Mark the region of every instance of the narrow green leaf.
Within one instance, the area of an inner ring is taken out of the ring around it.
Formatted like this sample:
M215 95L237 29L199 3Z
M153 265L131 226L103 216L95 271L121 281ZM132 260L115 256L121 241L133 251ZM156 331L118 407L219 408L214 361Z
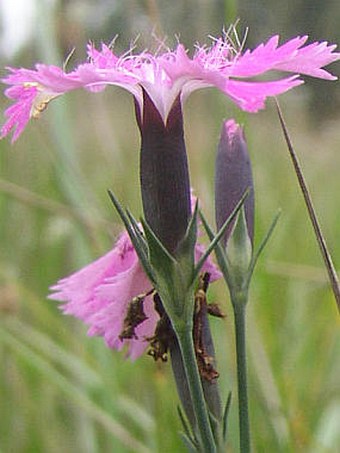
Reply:
M136 235L134 230L131 226L129 219L124 210L116 198L111 190L108 190L108 193L111 200L115 208L124 224L125 227L129 234L130 238L134 245L136 239L135 238Z
M147 243L143 235L143 233L137 221L127 208L126 213L126 214L129 220L130 220L130 224L140 242L139 243L141 249L147 258L148 254L148 248Z
M166 249L154 233L146 221L143 218L141 221L142 223L149 249L150 261L153 267L156 269L157 273L163 274L165 276L169 277L173 270L173 268L176 264L176 261Z
M226 257L223 249L219 242L215 248L215 252L220 269L222 272L227 282L229 281L229 274L227 266ZM215 238L215 234L212 229L209 225L202 212L200 212L200 217L202 221L204 227L208 236L211 241Z
M260 244L260 245L257 250L254 254L249 268L248 280L248 284L252 275L257 262L261 254L268 242L272 235L281 214L281 210L278 210L268 230Z
M221 239L227 228L234 219L237 214L243 205L245 200L250 192L248 188L244 193L234 209L219 231L215 236L207 248L205 252L197 263L194 271L193 280L197 277L205 262L208 257L215 248L219 241Z
M137 254L144 270L153 285L156 283L153 269L149 262L147 254L145 250L145 242L141 235L140 231L137 224L137 228L132 224L131 224L128 216L112 192L109 189L108 193L113 204L122 220Z
M232 392L230 391L227 399L223 416L223 439L226 443L227 438L227 434L228 416L230 411L232 396Z
M189 453L196 453L202 450L199 450L199 446L194 443L193 443L192 439L188 437L185 433L181 432L179 433L181 438L184 444Z
M194 211L189 223L185 236L183 240L179 246L177 255L187 256L191 253L193 261L194 259L194 255L195 245L197 241L197 228L198 206L198 200L195 205Z
M209 416L210 424L214 437L217 446L220 442L220 422L209 410Z
M192 444L197 446L198 444L197 440L195 439L194 435L192 435L191 431L185 416L182 411L181 407L179 406L177 406L177 410L182 426L183 427L185 436L189 439Z

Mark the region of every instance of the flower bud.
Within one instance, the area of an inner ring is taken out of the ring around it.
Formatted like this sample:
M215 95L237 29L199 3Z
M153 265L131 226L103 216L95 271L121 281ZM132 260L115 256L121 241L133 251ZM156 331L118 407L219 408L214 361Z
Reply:
M169 113L165 124L159 112L146 92L144 91L143 113L136 102L136 115L141 134L140 175L142 199L145 219L158 238L169 252L173 253L184 236L187 228L191 213L190 198L190 187L188 167L183 128L183 118L180 97L176 99Z
M254 225L254 192L251 165L247 147L242 128L232 119L223 123L220 141L218 147L216 160L215 181L215 212L217 229L219 230L228 218L247 189L249 193L244 203L244 215L247 231L251 245L253 245ZM222 239L223 246L225 246L233 230L235 221L227 229ZM243 215L241 210L239 216Z

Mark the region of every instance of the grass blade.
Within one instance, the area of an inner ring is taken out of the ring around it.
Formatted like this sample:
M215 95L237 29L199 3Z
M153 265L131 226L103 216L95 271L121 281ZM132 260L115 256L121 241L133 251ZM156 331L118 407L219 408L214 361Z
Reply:
M340 312L340 287L338 277L329 251L323 234L316 214L306 182L299 161L292 144L278 101L275 101L280 122L289 152L303 197L307 208L309 217L311 221L327 271L339 312Z

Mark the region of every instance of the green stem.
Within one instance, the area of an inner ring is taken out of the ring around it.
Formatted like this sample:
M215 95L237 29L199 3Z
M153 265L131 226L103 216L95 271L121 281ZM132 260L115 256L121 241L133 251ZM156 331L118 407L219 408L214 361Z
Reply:
M245 293L238 297L236 301L233 297L234 317L236 341L237 369L238 391L239 423L240 447L240 453L250 453L250 432L249 421L248 400L247 377L246 345L246 308L247 294Z
M187 325L185 326L181 325L180 327L175 325L174 327L182 355L185 370L190 393L197 424L198 433L200 437L201 446L203 453L216 453L216 447L212 431L202 386L198 368L197 365L195 352L192 333L192 329Z

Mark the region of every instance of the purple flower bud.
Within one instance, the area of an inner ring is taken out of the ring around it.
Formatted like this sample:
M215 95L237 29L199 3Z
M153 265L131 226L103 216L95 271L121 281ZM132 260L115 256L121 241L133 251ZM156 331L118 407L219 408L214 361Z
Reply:
M245 215L248 233L252 245L253 244L254 226L254 192L251 165L247 147L242 128L231 118L223 123L220 141L218 147L216 160L215 181L215 212L217 229L219 230L227 219L241 198L245 191L249 188L250 192L244 203ZM232 230L233 224L227 230L222 240L225 246Z
M162 117L147 93L143 90L143 112L141 112L138 104L136 102L136 115L141 134L140 174L142 199L145 219L159 239L169 252L173 253L184 236L186 231L191 213L190 187L188 167L183 128L183 121L181 103L179 95L175 100L165 123Z

